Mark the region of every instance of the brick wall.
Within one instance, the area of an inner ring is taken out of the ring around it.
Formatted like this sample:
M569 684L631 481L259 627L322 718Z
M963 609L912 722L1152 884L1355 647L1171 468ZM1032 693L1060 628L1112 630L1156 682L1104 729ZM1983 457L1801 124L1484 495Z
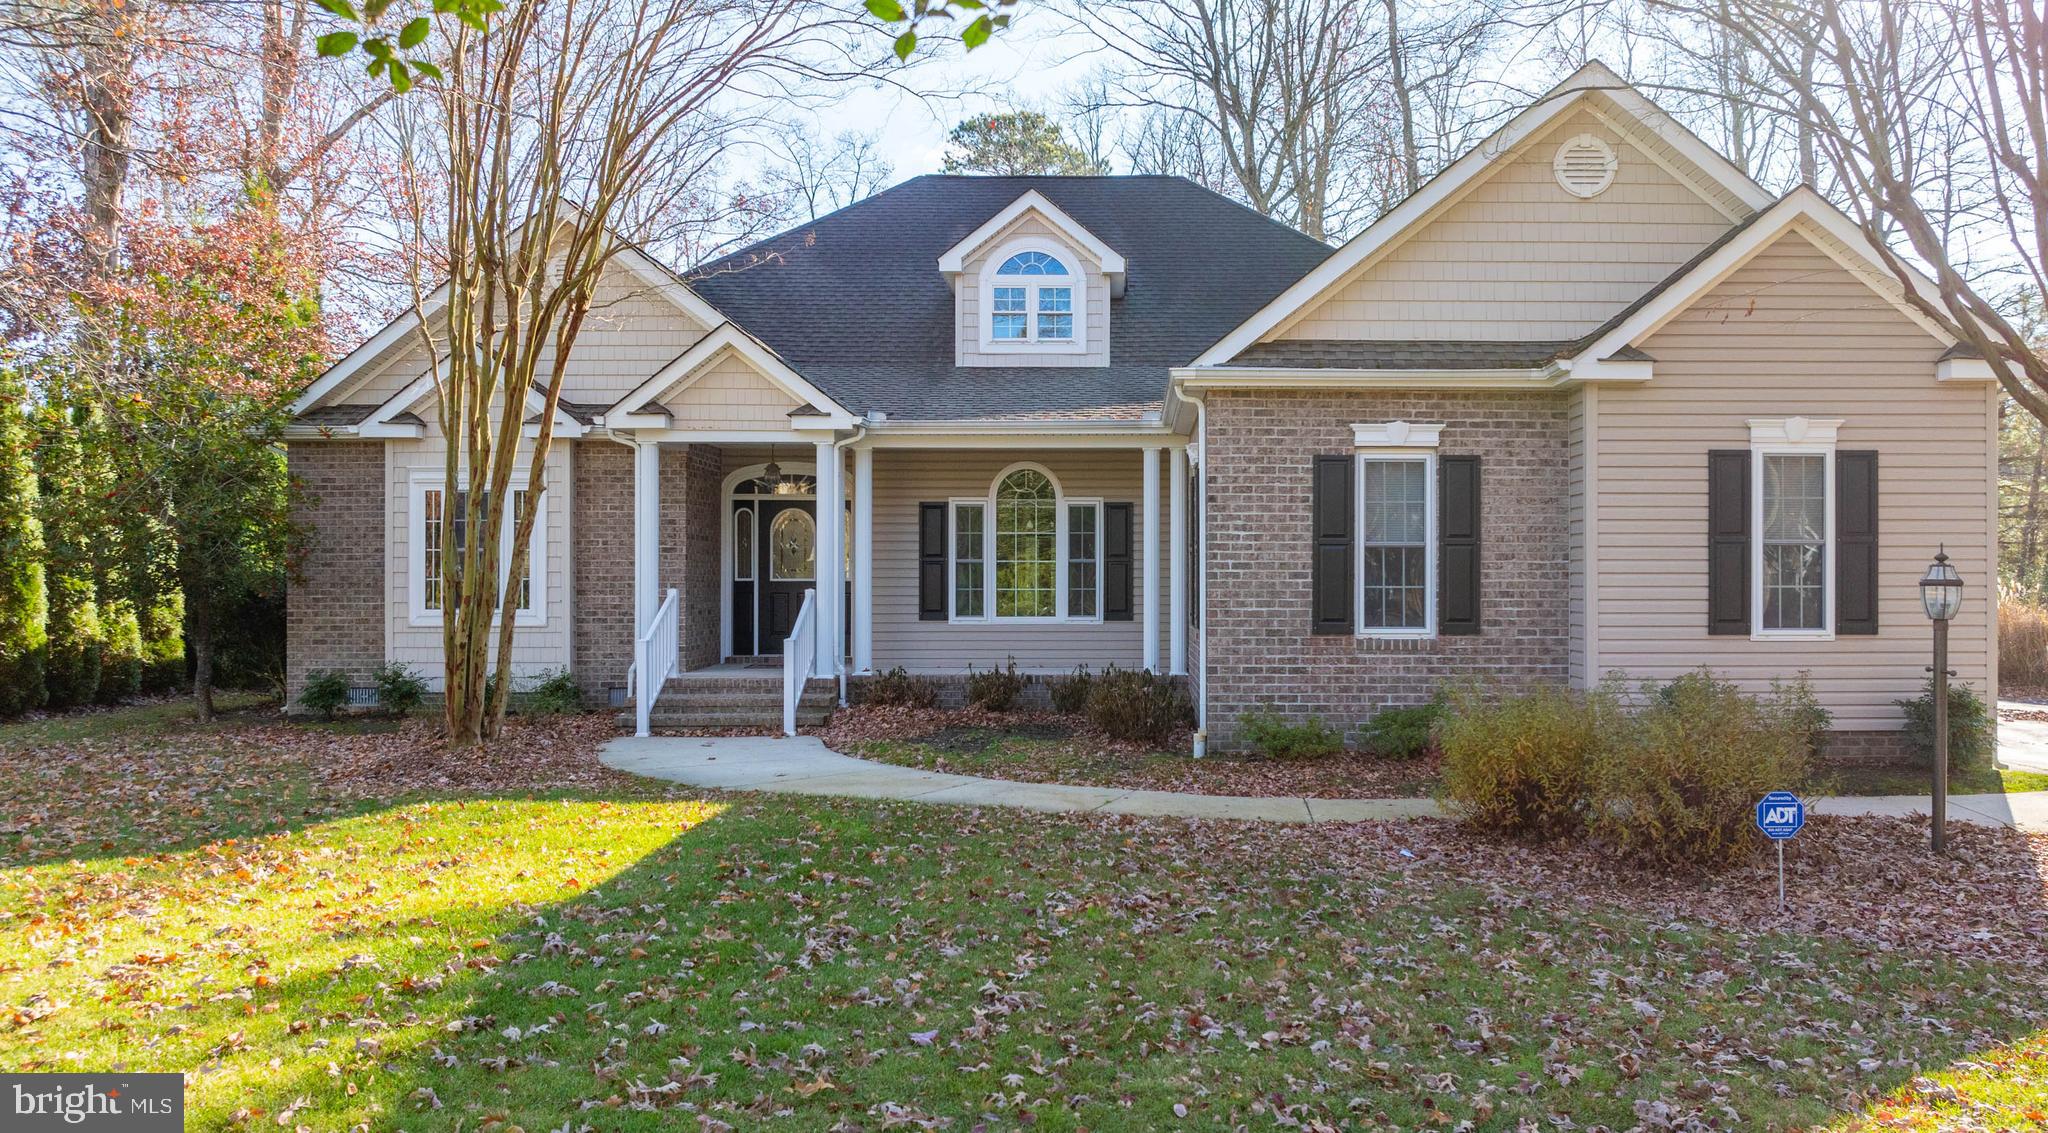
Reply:
M630 662L633 631L633 449L608 441L578 442L573 459L574 476L571 524L573 594L571 603L574 628L572 672L588 698L602 706L609 688L623 685Z
M1349 733L1381 707L1426 702L1445 681L1466 677L1564 682L1567 672L1566 398L1554 393L1218 391L1208 401L1206 452L1209 568L1203 615L1207 633L1209 731L1216 744L1229 747L1240 714L1269 704L1291 718L1315 714ZM1310 476L1313 455L1353 452L1353 422L1444 422L1439 453L1482 457L1482 633L1420 642L1311 635Z
M664 495L664 506L680 509L679 522L665 524L665 532L677 534L685 546L683 574L676 576L682 602L681 646L683 667L692 669L719 663L723 659L721 609L723 457L718 445L689 445L685 457L688 475L682 496Z
M384 445L380 442L308 441L288 446L289 471L304 489L293 514L307 533L307 552L287 592L287 697L294 701L304 687L307 673L319 669L344 669L358 684L367 684L372 671L385 660L385 556Z

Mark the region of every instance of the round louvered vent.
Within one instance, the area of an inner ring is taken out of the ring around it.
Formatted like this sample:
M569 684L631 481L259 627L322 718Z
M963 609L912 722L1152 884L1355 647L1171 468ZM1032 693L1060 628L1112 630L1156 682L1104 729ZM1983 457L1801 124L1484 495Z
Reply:
M1585 198L1596 196L1611 185L1619 162L1612 147L1605 141L1591 134L1581 134L1559 145L1553 163L1554 172L1559 185L1574 196Z

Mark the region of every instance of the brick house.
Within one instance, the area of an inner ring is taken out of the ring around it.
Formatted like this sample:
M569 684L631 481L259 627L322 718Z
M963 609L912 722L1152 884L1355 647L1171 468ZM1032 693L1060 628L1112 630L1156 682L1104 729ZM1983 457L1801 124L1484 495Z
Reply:
M1754 686L1806 672L1850 751L1888 745L1901 723L1892 701L1918 691L1928 650L1914 582L1939 545L1980 584L1994 577L1998 391L1988 369L1918 313L1854 225L1810 189L1774 197L1597 63L1571 76L1353 240L1331 249L1183 180L1159 177L921 177L683 276L627 250L571 360L529 573L510 589L521 672L568 669L596 702L633 700L642 673L663 700L705 673L777 684L781 656L797 682L892 669L951 675L1012 660L1032 674L1114 665L1185 675L1211 741L1227 746L1240 713L1263 706L1352 726L1382 706L1423 701L1452 678L1591 683L1610 673L1665 679L1702 664ZM442 447L419 327L402 318L336 365L301 398L290 447L315 545L290 603L290 678L399 660L438 676ZM1953 625L1952 657L1963 682L1995 691L1993 622L1979 600Z

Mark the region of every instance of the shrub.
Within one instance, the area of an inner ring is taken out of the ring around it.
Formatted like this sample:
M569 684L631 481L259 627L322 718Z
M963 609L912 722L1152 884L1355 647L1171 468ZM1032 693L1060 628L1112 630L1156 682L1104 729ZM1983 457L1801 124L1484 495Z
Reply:
M585 706L582 691L566 667L541 673L537 682L524 697L525 712L536 715L563 715L581 713Z
M1164 675L1110 667L1092 679L1087 704L1087 717L1093 726L1115 740L1165 746L1193 722L1193 711L1185 695Z
M1061 678L1055 678L1048 682L1048 693L1053 710L1060 713L1078 715L1085 712L1094 679L1086 665L1077 667L1071 675Z
M143 687L144 665L141 625L133 604L125 599L106 603L104 610L99 684L94 698L101 704L115 704L139 696Z
M1436 732L1443 759L1443 797L1454 813L1473 826L1495 832L1552 839L1579 834L1587 818L1590 771L1603 735L1616 728L1623 714L1609 689L1584 692L1546 685L1493 699L1476 685L1453 692Z
M1987 705L1969 686L1952 681L1948 687L1949 760L1951 770L1958 770L1988 762L1995 744L1991 715ZM1906 716L1905 736L1931 767L1935 749L1933 677L1929 676L1920 695L1914 699L1894 701Z
M161 694L179 690L186 682L185 648L182 633L183 603L181 593L171 592L139 610L144 666L142 678L143 692L150 694Z
M1782 687L1767 695L1751 696L1703 668L1659 687L1644 685L1643 706L1602 737L1591 774L1588 819L1592 832L1622 855L1655 865L1724 866L1754 851L1760 844L1752 828L1755 802L1773 789L1797 789L1805 784L1812 754L1815 705L1809 692L1788 694Z
M11 373L0 373L0 719L42 706L46 699L45 674L47 600L45 588L44 543L40 519L38 478L31 457L30 435L22 410L25 394L21 381Z
M49 577L48 638L45 667L48 706L61 709L91 703L98 694L102 656L102 628L91 578L72 574L52 573Z
M1437 701L1422 705L1386 708L1367 720L1361 730L1361 746L1376 755L1392 759L1411 759L1426 753L1432 748L1434 729L1443 715L1443 705Z
M324 720L332 720L338 711L348 703L351 683L348 673L337 670L316 670L308 674L307 680L298 702L301 706L320 715Z
M866 703L879 706L898 706L928 709L938 706L939 690L936 682L928 678L910 675L904 667L899 665L865 682L863 699Z
M1802 672L1789 683L1774 680L1772 684L1772 699L1788 725L1804 735L1807 755L1811 759L1819 757L1826 742L1826 736L1833 719L1832 714L1820 704L1806 673Z
M396 717L405 717L422 703L427 691L426 683L406 663L392 662L378 668L372 676L379 704L387 712Z
M1269 707L1259 711L1244 713L1239 718L1239 734L1249 746L1269 758L1288 759L1321 757L1339 754L1344 750L1343 736L1336 730L1326 725L1320 717L1312 715L1302 722L1290 722Z
M1997 611L1998 625L1999 675L2003 684L2031 689L2048 688L2048 607L2031 602L2016 594L2001 596Z
M970 666L966 684L966 696L971 705L993 712L1007 712L1015 703L1024 685L1024 680L1017 672L1013 659L1005 668L976 671Z

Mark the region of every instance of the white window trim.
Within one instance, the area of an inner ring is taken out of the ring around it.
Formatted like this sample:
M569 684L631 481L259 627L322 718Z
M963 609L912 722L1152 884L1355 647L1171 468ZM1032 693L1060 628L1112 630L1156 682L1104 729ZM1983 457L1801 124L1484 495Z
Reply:
M1356 455L1354 474L1354 607L1355 635L1361 638L1408 640L1430 640L1438 636L1439 505L1438 450L1443 423L1382 422L1353 424ZM1364 625L1366 532L1365 527L1365 473L1368 462L1423 461L1426 492L1425 529L1425 624L1420 627L1369 627Z
M1001 469L992 479L985 495L954 497L948 500L947 556L947 606L949 623L967 625L1102 624L1104 521L1106 511L1103 498L1067 496L1059 479L1050 469L1034 462L1018 462ZM1048 617L1001 616L996 614L996 492L1005 479L1019 470L1034 470L1044 475L1054 488L1056 525L1056 615ZM1096 613L1090 617L1069 615L1070 524L1069 507L1092 506L1096 513ZM964 616L957 613L957 587L958 511L962 505L983 507L982 538L982 616Z
M409 625L420 627L442 626L445 612L425 607L424 543L424 497L429 490L443 491L444 508L449 502L442 477L416 479L411 482L407 520ZM548 602L547 569L548 500L550 494L544 486L536 507L535 520L529 544L529 575L533 581L529 593L532 604L515 612L518 627L544 627ZM516 517L508 507L500 539L500 596L509 588L510 544ZM514 492L526 490L521 486L514 486Z
M983 353L1078 354L1087 352L1087 312L1089 277L1078 254L1062 245L1038 237L1005 244L983 261L980 283L979 339ZM1038 338L1038 289L1044 285L1069 287L1072 291L1073 338L1052 340ZM993 335L993 289L998 286L1026 288L1026 339L996 339ZM1069 268L1064 277L1036 276L1003 277L1010 282L1001 282L995 273L1012 255L1035 250L1053 258Z
M1837 485L1835 452L1841 419L1816 419L1795 417L1748 419L1751 438L1750 545L1750 639L1754 642L1786 640L1807 641L1834 641L1836 634ZM1764 624L1764 458L1768 455L1822 455L1824 472L1825 516L1822 581L1823 593L1823 623L1820 629L1765 629Z

